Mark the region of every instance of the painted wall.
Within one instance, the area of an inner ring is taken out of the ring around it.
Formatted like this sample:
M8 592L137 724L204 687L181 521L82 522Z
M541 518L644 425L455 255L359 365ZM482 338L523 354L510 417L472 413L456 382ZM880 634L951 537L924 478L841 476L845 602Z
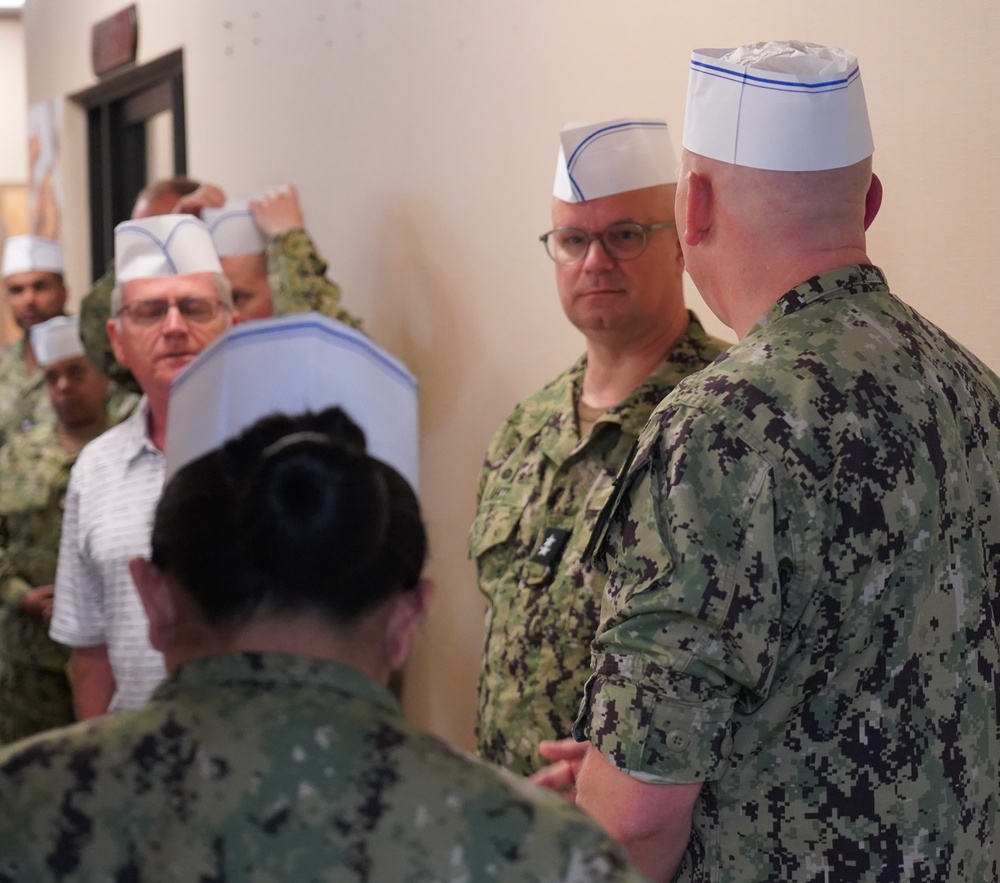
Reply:
M25 232L27 219L27 193L24 188L28 174L26 63L24 29L19 15L11 14L0 14L0 118L3 122L0 140L0 238ZM0 296L0 346L14 339L20 332L13 320L4 298Z
M0 16L0 82L3 86L0 90L0 117L3 121L3 134L0 138L0 184L24 183L27 176L27 93L24 31L20 17L15 16Z
M615 4L593 0L394 0L138 0L141 62L184 47L191 173L235 190L294 180L303 192L307 221L351 307L364 318L372 335L406 361L421 379L423 500L433 542L429 573L438 583L436 604L408 671L406 705L411 717L464 746L470 745L481 633L481 603L465 547L482 453L491 433L514 403L566 366L581 351L581 340L559 312L550 264L535 236L546 229L558 130L564 123L634 115L667 117L679 144L689 51L694 48L792 37L847 46L860 56L876 141L876 166L885 186L884 210L870 233L870 253L887 272L895 290L1000 370L1000 339L995 304L1000 278L992 252L998 228L1000 93L992 81L1000 56L1000 6L980 0L955 0L950 4L849 0L834 4L781 0L750 4L728 0L682 6L654 0ZM121 0L30 0L26 13L30 101L62 96L92 84L88 60L89 26L122 5ZM83 119L69 107L64 130L67 233L71 279L81 286L87 270ZM704 316L708 313L689 284L690 303ZM711 333L728 333L708 315Z

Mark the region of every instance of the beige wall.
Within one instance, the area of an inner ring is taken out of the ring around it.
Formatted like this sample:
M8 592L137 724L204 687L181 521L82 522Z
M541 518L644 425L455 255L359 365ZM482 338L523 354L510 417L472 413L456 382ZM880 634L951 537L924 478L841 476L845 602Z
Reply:
M303 192L308 223L353 309L363 316L373 336L405 360L421 379L424 504L433 542L429 574L439 583L436 604L410 668L406 701L410 716L460 744L470 745L483 609L464 547L482 452L492 431L517 399L540 385L577 356L581 340L560 315L550 265L535 237L545 229L558 130L564 123L633 115L666 116L680 138L688 55L692 48L792 37L848 46L861 60L876 139L876 167L886 187L885 207L871 232L870 251L899 293L1000 369L995 300L1000 287L993 249L998 230L1000 95L993 78L1000 59L1000 6L981 0L934 4L897 0L844 0L836 4L784 0L675 4L646 0L617 4L592 0L379 0L256 0L138 0L142 62L183 46L188 100L189 168L197 175L237 189L294 180ZM31 102L63 95L92 84L87 58L90 24L122 6L121 0L30 0L26 14ZM65 127L67 224L72 277L80 286L87 270L82 118L69 111ZM704 317L708 312L689 288L690 300ZM717 321L708 321L711 332L726 334Z
M0 15L0 115L3 125L0 141L0 184L24 183L27 176L27 138L26 65L24 47L24 32L20 17Z
M24 31L20 17L13 14L0 14L0 111L2 123L0 142L0 241L6 235L16 235L24 232L27 216L27 192L25 188L28 170L26 61L24 47ZM0 296L0 346L20 333L9 312L4 298Z

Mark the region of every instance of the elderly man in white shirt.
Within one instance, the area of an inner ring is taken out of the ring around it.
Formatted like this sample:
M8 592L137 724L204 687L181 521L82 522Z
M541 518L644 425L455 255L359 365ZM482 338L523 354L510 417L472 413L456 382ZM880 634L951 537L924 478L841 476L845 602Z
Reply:
M117 360L131 370L145 394L136 415L85 446L70 476L57 572L51 638L72 648L71 671L76 715L82 719L143 704L165 673L161 655L148 644L147 621L126 565L131 558L148 554L153 511L162 489L170 387L172 379L232 322L232 295L205 224L190 215L165 215L120 223L115 232L116 287L107 331Z

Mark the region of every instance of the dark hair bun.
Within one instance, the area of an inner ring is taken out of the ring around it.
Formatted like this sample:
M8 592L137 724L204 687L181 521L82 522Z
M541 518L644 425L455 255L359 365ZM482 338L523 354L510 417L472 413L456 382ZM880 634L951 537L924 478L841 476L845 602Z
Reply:
M263 419L235 439L181 469L167 485L157 509L152 538L152 561L159 569L173 572L212 623L235 622L257 615L313 609L346 623L400 591L417 586L427 553L426 538L418 502L409 484L392 468L366 454L364 434L340 408L330 408L318 414L274 415Z
M385 483L369 457L333 439L312 431L289 435L263 450L257 469L249 481L240 507L250 554L281 579L287 579L293 571L314 574L328 566L329 557L336 554L343 578L347 581L369 565L385 545L389 506Z

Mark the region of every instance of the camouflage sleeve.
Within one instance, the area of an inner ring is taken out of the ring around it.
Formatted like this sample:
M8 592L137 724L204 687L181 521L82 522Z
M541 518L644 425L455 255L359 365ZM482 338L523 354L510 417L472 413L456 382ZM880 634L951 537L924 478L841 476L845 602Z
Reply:
M773 511L774 485L769 462L719 420L680 405L663 411L644 430L639 451L621 490L602 520L607 522L604 538L593 559L597 568L607 564L608 578L600 628L593 649L593 671L574 732L578 739L588 739L617 766L648 782L675 783L711 780L721 775L732 747L730 721L737 701L753 703L767 692L779 647L781 596Z
M273 295L274 315L284 315L310 311L317 311L360 330L362 322L340 305L340 287L325 278L327 265L317 252L308 234L303 230L293 230L276 237L270 244L267 251L268 279Z
M130 371L118 363L114 356L107 333L107 321L111 316L111 303L115 280L112 266L94 285L81 302L79 316L81 341L87 354L106 376L128 391L137 393L141 392Z
M15 540L12 534L8 517L0 514L0 605L7 605L15 608L19 607L24 596L33 586L18 571L16 564ZM13 444L0 447L0 476L10 476L13 465L12 457Z
M32 587L28 581L18 574L11 550L8 545L9 540L4 519L0 516L0 606L9 606L15 608L19 608L23 598Z

